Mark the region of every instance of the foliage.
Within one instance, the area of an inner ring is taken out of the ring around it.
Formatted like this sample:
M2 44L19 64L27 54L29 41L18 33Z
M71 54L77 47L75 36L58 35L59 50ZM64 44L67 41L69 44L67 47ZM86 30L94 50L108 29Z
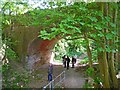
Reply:
M32 8L33 5L29 5L28 2L22 1L6 2L8 1L4 2L3 0L2 7L2 27L3 29L9 26L10 27L14 27L15 25L30 26L38 26L40 25L44 27L45 28L41 28L47 30L50 28L48 27L56 27L56 24L59 23L60 20L65 17L64 14L59 14L61 13L57 12L53 9L52 10L47 8L48 9L43 9L45 10L37 8L35 9Z
M55 36L60 36L61 38L68 39L72 39L71 41L67 40L67 43L64 41L66 44L63 45L64 48L62 48L58 43L55 47L55 51L57 51L58 55L62 56L64 54L72 55L76 54L80 55L81 53L80 49L81 50L80 46L82 46L84 48L90 45L90 46L92 53L92 59L95 60L97 59L97 51L99 52L103 52L108 53L118 51L117 49L118 45L117 44L119 43L117 39L115 38L118 38L118 33L117 35L118 30L116 28L116 23L113 22L114 17L112 17L112 14L108 15L107 15L106 11L102 12L99 5L96 2L92 3L79 3L77 2L71 5L65 6L64 7L63 3L57 3L59 7L55 9L52 8L52 5L54 5L54 3L50 3L50 5L52 9L44 9L46 10L38 9L39 8L26 12L28 13L23 14L20 10L15 2L8 2L3 6L2 10L4 18L3 17L2 24L2 28L6 27L6 25L12 27L16 24L24 26L40 26L41 28L39 37L43 39L45 39L52 40L50 39L57 37ZM10 49L7 48L6 51L9 53L6 53L7 57L12 58L16 58L16 56L14 52ZM114 9L115 9L119 7L116 3L109 4L112 7L109 9L111 14ZM88 68L86 72L89 75L87 76L92 76L94 71L94 69L92 68ZM112 45L108 43L111 41L113 41ZM99 82L99 80L97 77L96 82ZM80 38L85 38L82 40L80 40ZM107 4L104 4L104 6L107 5ZM104 9L107 7L103 7ZM22 3L17 4L19 5ZM108 61L105 62L109 62L109 59ZM18 76L15 77L19 77L19 74ZM61 6L62 4L63 6L63 7ZM6 66L5 66L6 68L8 67ZM24 7L23 3L22 4ZM79 40L74 40L77 39ZM10 56L12 55L13 57ZM60 51L60 55L59 53Z
M5 52L6 52L6 57L10 60L17 60L18 59L16 54L15 51L14 52L11 48L7 48Z
M30 82L29 77L29 75L25 73L15 72L17 71L12 71L10 64L5 64L3 65L2 66L3 81L3 88L18 88L27 87L27 83Z
M59 60L62 61L61 58L62 60L62 56L66 54L66 50L65 49L67 46L67 44L63 38L62 40L58 41L58 42L55 46L53 50L53 51L55 55L55 60Z
M7 70L8 72L10 68L9 64L6 64L2 65L2 73L7 73Z
M98 62L97 55L97 51L95 50L92 51L92 56L93 62Z
M102 82L101 78L96 76L94 79L94 83L99 84L101 83L99 82Z
M77 34L76 33L78 34L85 31L84 29L88 28L87 29L86 31L90 31L88 29L94 30L94 28L98 29L98 30L100 29L101 31L101 29L97 27L101 27L100 24L101 26L102 22L99 23L99 26L98 25L97 21L98 21L96 17L92 17L98 14L97 13L99 14L97 15L101 18L102 16L100 17L101 13L99 12L92 13L94 11L92 10L91 12L91 10L87 8L87 5L83 3L82 4L80 3L76 3L78 4L73 4L75 5L71 6L64 9L68 11L68 12L66 13L70 15L65 19L60 22L62 23L60 23L58 28L52 28L51 30L52 32L50 34L44 31L46 33L42 33L42 36L43 34L45 38L46 34L48 38L49 34L51 36L58 34L56 35L60 34L56 32L61 32L61 36L63 36L67 34L75 34L73 33ZM78 11L77 13L73 11L74 10ZM68 9L69 9L70 9L69 12ZM72 14L69 13L73 12L72 13ZM54 33L53 35L51 34ZM87 14L86 12L87 10ZM89 17L88 15L89 13ZM80 16L81 15L83 16Z
M97 9L96 3L87 4L83 3L74 3L73 5L64 7L65 8L61 8L60 13L61 11L64 15L65 13L65 19L61 19L61 21L55 25L58 27L52 27L47 30L43 29L40 33L39 37L44 38L42 39L47 39L52 40L50 39L54 38L59 35L62 38L68 39L72 39L73 41L70 45L68 40L67 39L68 45L69 46L65 48L66 54L71 55L73 55L77 53L71 51L77 51L76 45L78 44L74 41L80 42L78 43L80 47L80 45L85 48L89 43L90 45L90 46L92 54L92 59L93 61L97 61L97 51L103 51L108 52L115 51L115 44L112 44L112 46L108 45L104 48L104 50L102 46L104 42L102 38L106 37L104 38L107 40L111 40L116 34L114 30L110 28L115 28L116 26L111 20L110 16L104 16L102 11ZM81 43L80 40L81 42L80 38L84 38L87 37L88 41L87 41L83 39ZM111 33L103 32L103 30L107 30L111 32L113 33ZM80 48L81 47L77 48L79 49L79 54L81 53ZM107 26L108 22L110 23L110 27ZM95 5L96 8L93 8L93 5ZM82 62L85 63L87 63L87 61ZM60 59L61 61L61 58L57 58ZM86 35L86 36L83 35L87 34ZM60 54L59 54L60 56L62 55ZM57 9L56 11L58 12ZM74 40L77 39L79 40ZM91 7L92 5L92 9ZM60 50L59 48L58 50Z
M71 40L62 39L55 45L54 49L55 57L56 60L61 60L61 57L64 55L68 55L70 57L74 56L78 56L78 57L84 52L83 49L83 48L78 40L73 40L75 41Z
M92 85L88 84L90 83L85 83L83 86L83 88L86 88L86 89L87 90L87 88L91 88L92 88Z
M82 3L75 3L75 4L61 9L60 12L63 12L63 14L65 14L65 16L64 16L66 19L61 20L59 24L57 25L56 23L57 27L53 27L49 29L49 32L48 30L44 30L40 31L40 37L44 39L49 39L49 40L53 38L55 38L55 36L59 35L64 38L65 37L71 36L72 38L76 37L79 38L80 34L82 37L83 33L86 33L88 37L89 38L93 40L97 41L97 43L95 43L95 48L100 51L103 51L102 47L100 46L102 43L101 39L102 37L106 37L107 41L113 38L115 34L116 35L115 31L111 31L114 33L104 33L103 34L102 29L106 29L110 30L112 28L110 28L106 25L109 21L111 27L115 27L115 24L111 22L110 21L110 17L106 16L103 16L102 12L98 10L96 12L96 9L91 9L88 4ZM107 46L106 51L109 52L112 50L113 50L113 47L111 50L111 47L109 46ZM94 6L95 4L94 2L94 4L92 3ZM57 9L56 12L58 12ZM67 12L65 13L64 11L65 11ZM60 13L58 14L62 15ZM75 9L76 11L74 11ZM75 12L77 11L77 13ZM86 43L85 44L86 46ZM113 46L114 48L114 45Z
M88 68L86 71L86 74L91 77L92 77L94 72L94 68L90 68L92 67Z
M82 60L78 63L83 64L88 64L89 61L88 58L86 58Z
M2 27L3 31L5 29L3 28L10 27L14 26L14 24L16 21L16 17L20 15L25 13L27 11L31 9L28 4L28 3L21 0L19 1L14 0L13 2L2 0L1 5L1 10L2 16L1 14L2 20Z
M112 27L115 27L115 23L114 25L110 20L110 17L104 16L103 18L103 15L101 11L91 8L92 7L99 7L94 3L89 3L91 4L83 3L74 3L73 5L61 7L54 9L44 9L46 10L38 9L34 9L34 11L30 11L23 15L24 14L18 14L17 16L13 15L10 16L6 15L4 16L6 20L2 20L5 21L13 21L22 25L29 26L37 26L41 25L42 26L42 30L40 32L39 38L40 37L44 39L51 39L56 37L54 36L60 35L63 37L67 35L72 35L71 38L77 37L81 35L82 37L83 32L86 32L90 38L92 38L96 39L99 43L96 43L96 47L99 47L100 43L101 44L100 38L104 36L108 39L108 40L113 38L116 34L113 30L112 32L114 33L105 33L101 32L102 29L106 29L110 28L106 26L107 22L109 22L110 22L111 28ZM111 47L107 46L106 51L110 52ZM13 5L9 7L11 7L11 11L15 12L12 9L14 6L12 2L11 5ZM100 48L96 48L97 49L101 51L102 50L103 52L103 50L100 46ZM6 8L4 7L6 11L8 9L6 4ZM24 6L24 3L20 3L23 4ZM18 5L20 5L19 3ZM53 6L53 3L52 4Z
M6 38L5 36L1 39L3 39L2 42L3 40L2 45L2 46L5 51L5 56L4 54L5 60L7 58L9 60L16 60L17 62L18 58L18 57L15 51L13 50L12 50L11 46L17 43L15 42L13 42L10 38Z

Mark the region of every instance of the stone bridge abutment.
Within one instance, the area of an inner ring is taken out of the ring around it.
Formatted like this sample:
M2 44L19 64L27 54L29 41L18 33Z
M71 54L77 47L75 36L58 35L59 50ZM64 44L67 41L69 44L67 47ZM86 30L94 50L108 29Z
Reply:
M20 26L16 26L11 32L10 29L6 30L7 36L11 38L12 42L15 42L14 46L13 44L11 48L16 52L20 59L24 66L25 64L26 66L26 62L32 63L30 64L31 66L31 68L37 68L41 65L47 63L49 63L49 61L51 58L52 50L57 42L60 40L60 37L58 36L55 38L51 40L44 40L40 38L38 38L39 33L41 29L39 28L41 27L30 27Z

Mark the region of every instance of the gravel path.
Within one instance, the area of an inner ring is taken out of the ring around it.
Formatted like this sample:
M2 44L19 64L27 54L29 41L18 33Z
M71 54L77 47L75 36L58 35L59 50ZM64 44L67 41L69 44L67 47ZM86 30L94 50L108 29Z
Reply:
M28 86L31 88L41 88L49 83L48 78L48 66L50 65L46 64L44 65L42 65L39 69L35 71L33 76L35 77L30 79L32 80L31 81ZM61 73L64 69L61 65L54 65L53 68L53 79Z
M84 84L85 80L83 72L81 70L77 71L76 72L75 68L71 68L70 66L69 70L66 70L67 69L62 67L64 66L58 65L54 65L53 75L53 79L57 77L61 72L65 70L66 71L66 76L65 74L66 77L63 83L64 86L62 87L69 88L82 88L82 87ZM47 79L47 77L48 73L47 75L48 65L47 64L42 66L35 72L37 73L34 73L34 78L31 78L31 81L28 86L30 86L32 88L40 88L44 86L49 83Z
M64 82L64 84L65 86L63 87L68 88L82 88L84 84L85 80L85 79L82 72L78 71L80 72L76 72L75 68L71 68L68 70L66 70L66 78Z

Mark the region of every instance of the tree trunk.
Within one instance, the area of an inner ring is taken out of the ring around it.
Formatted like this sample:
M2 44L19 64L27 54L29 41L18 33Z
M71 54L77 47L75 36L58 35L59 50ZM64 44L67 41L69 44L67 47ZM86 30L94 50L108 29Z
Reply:
M114 88L118 88L118 84L116 74L114 63L114 61L113 52L110 52L109 55L109 62L111 74L112 77L111 77L113 84ZM112 45L112 40L111 41L110 39L109 44Z
M107 59L106 55L107 57L106 52L106 48L104 43L102 46L103 50L104 48L103 55L103 59L104 71L104 88L110 88L109 77L109 71ZM105 38L104 41L105 43Z
M103 64L103 57L102 59L103 55L102 52L97 51L97 56L99 65L100 73L100 75L103 82L104 80L104 71L105 73L104 68L105 68Z
M114 15L114 19L113 20L116 25L116 29L115 29L117 33L117 35L115 37L115 41L117 41L117 42L120 41L119 37L120 33L119 31L120 25L119 21L120 23L120 19L118 17L120 16L120 12L117 11L120 9L116 8L115 7L114 13L113 17ZM115 63L116 70L120 69L119 65L120 65L119 55L120 51L119 46L120 44L117 44L115 42L113 43L116 44L116 48L116 51L114 57L115 55L115 59L116 65ZM116 2L116 4L117 4L117 3Z
M118 12L117 16L118 14L117 21L117 29L118 35L117 33L118 37L118 42L119 40L118 46L118 50L117 57L120 57L120 45L119 47L120 43L120 11L119 11ZM120 70L120 58L118 58L117 62L118 60L118 70ZM120 4L120 3L118 3L118 7ZM120 9L120 6L119 9L118 10Z
M89 65L91 68L93 63L92 60L92 56L91 51L89 45L89 44L85 47L87 47L87 53L89 61Z
M89 61L89 65L91 68L93 63L92 60L92 55L89 44L89 41L87 37L86 33L84 33L84 38L87 43L86 45L87 53Z
M114 48L112 48L112 45L115 45L114 41L115 41L116 36L112 39L108 40L109 44L108 46L111 47L111 50L108 54L109 56L108 60L110 72L111 75L109 76L111 76L112 84L114 88L118 88L118 83L116 75L116 72L114 64L114 60L115 58L114 57L114 53L113 55L112 49L116 49ZM112 18L111 22L116 24L116 17L115 13L116 15L116 10L112 9L114 10L110 10L110 6L108 2L108 6L109 12L107 15L107 17L109 13L112 17ZM108 33L112 33L110 32L113 31L113 33L116 29L116 27L114 28L111 27L112 30L111 31L110 29ZM110 28L109 22L108 25ZM113 13L112 14L112 12L113 12Z
M106 38L104 37L100 38L103 40L103 44L101 46L103 49L103 53L102 51L103 56L103 60L104 70L104 79L103 84L104 86L102 87L106 88L110 88L109 75L109 70L107 58L106 49ZM105 3L101 3L101 9L103 13L103 15L106 15L105 8L104 7L106 6ZM105 32L107 31L103 29L104 30L102 30L104 34Z

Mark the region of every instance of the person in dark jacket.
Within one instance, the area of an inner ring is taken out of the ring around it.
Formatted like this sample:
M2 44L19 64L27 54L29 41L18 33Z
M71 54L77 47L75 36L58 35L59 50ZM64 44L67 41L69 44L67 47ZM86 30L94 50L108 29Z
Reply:
M67 69L69 69L70 58L67 56L66 60L67 62Z
M48 73L54 74L53 73L53 67L52 63L50 63L48 69Z
M62 58L63 60L63 65L65 69L66 67L66 60L67 56L65 54Z
M76 57L75 59L72 55L72 68L74 68L74 64L76 63Z
M53 68L53 66L50 62L48 69L48 81L52 81Z

